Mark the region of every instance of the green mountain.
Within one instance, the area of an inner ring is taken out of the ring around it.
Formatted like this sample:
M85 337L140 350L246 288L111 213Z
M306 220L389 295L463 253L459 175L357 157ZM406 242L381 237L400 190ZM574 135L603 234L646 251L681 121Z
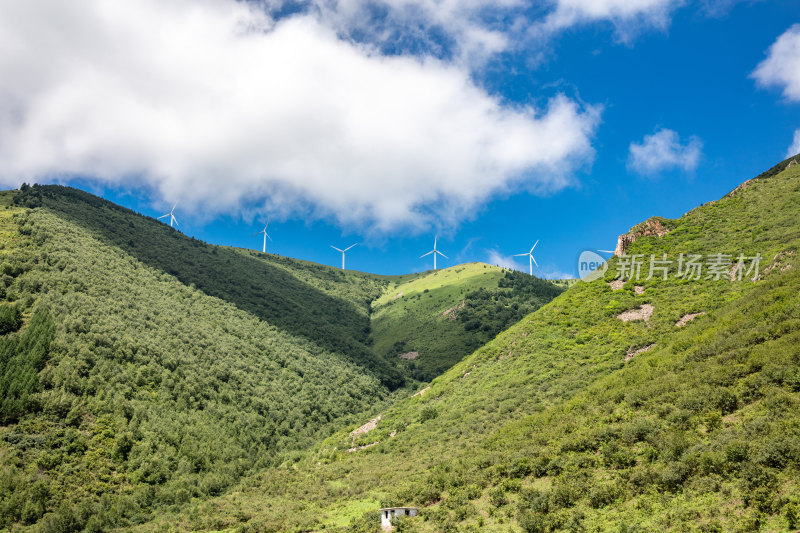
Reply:
M414 396L378 408L350 427L319 442L291 463L263 469L220 497L193 500L176 512L167 512L136 529L230 529L245 531L379 531L378 506L418 505L420 516L399 521L399 531L784 531L800 525L800 282L796 259L800 238L800 166L789 159L717 201L702 205L676 220L656 219L633 228L625 237L626 256L612 258L607 272L595 281L578 283L458 363ZM632 259L643 261L641 277L618 283L617 274L631 273Z
M565 289L564 285L480 263L469 263L446 269L393 279L385 289L382 296L373 302L371 323L374 341L374 352L387 360L398 362L404 374L420 381L429 381L493 338L504 329L551 300Z
M238 481L269 468L287 467L304 458L303 451L408 393L417 378L451 366L488 337L561 292L555 285L487 267L451 291L448 271L397 277L374 276L247 250L210 245L185 236L161 223L78 190L57 186L26 187L0 193L0 453L0 528L51 531L101 530L128 527L178 512L191 502L206 501L231 489ZM387 293L408 282L430 286L436 297L403 302L406 315L424 307L432 312L467 301L474 313L484 313L479 302L501 311L488 328L467 329L462 323L445 318L396 329L386 317L400 309L382 303ZM416 373L394 354L378 352L375 348L410 341L420 354ZM435 341L455 334L466 338L458 348L440 353ZM475 302L469 298L478 288L484 292Z

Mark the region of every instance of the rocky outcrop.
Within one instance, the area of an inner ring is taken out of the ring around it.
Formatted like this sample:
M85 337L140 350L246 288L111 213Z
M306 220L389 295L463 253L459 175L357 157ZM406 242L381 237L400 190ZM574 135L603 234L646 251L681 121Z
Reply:
M646 352L650 350L656 346L656 343L645 346L638 349L632 349L627 352L625 358L625 362L629 361L634 357L642 353Z
M651 217L651 218L635 226L627 233L619 236L615 251L615 255L619 257L625 253L631 244L641 237L654 236L661 237L667 234L670 230L664 223L662 218L658 217Z
M650 304L642 304L642 305L634 309L629 310L622 313L617 316L618 319L624 322L634 321L638 320L649 321L654 310L654 306Z
M703 310L702 312L694 313L687 314L682 317L675 323L675 327L683 327L691 321L698 317L706 314Z
M453 321L457 320L458 316L458 312L465 307L465 300L462 300L459 304L453 307L446 310L441 315Z
M372 419L360 427L355 430L351 432L351 437L355 438L367 433L373 430L381 419L380 415Z

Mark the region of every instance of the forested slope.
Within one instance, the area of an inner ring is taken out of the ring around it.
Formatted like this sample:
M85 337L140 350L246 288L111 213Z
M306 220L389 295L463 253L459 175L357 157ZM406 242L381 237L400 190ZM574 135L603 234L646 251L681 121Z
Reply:
M21 206L44 208L64 220L86 230L97 240L122 251L144 264L175 277L178 281L225 301L295 336L305 337L328 351L345 354L394 389L403 383L396 369L380 358L375 358L366 343L370 332L369 303L379 296L386 284L380 277L350 271L346 273L330 267L259 252L211 245L185 236L175 229L125 208L79 190L60 186L34 186L16 197Z
M265 468L291 464L302 457L302 451L382 405L405 383L407 369L372 348L383 336L372 331L373 303L398 282L425 278L433 273L395 277L374 276L248 250L209 245L188 237L166 225L76 189L57 186L24 186L21 190L0 193L0 475L0 527L55 531L98 530L129 526L179 511L186 504L220 495L242 477ZM510 309L509 290L499 287L511 274L491 277L491 309L496 309L495 297ZM492 335L521 315L505 312L477 334ZM429 321L421 327L424 339L437 339L449 322ZM557 294L550 283L534 281L545 285L543 294ZM447 298L437 298L437 304L449 305Z
M670 232L661 237L641 237L629 246L628 254L670 259L665 280L659 273L647 280L649 264L640 279L612 285L624 258L614 258L602 279L575 285L434 380L429 389L380 412L373 430L341 433L324 441L291 468L274 468L250 478L229 496L191 503L181 514L166 514L141 529L150 531L168 523L188 530L238 526L245 530L299 531L312 530L378 531L378 505L421 505L421 515L402 524L405 530L419 531L753 531L798 528L800 459L800 274L796 260L800 234L797 218L800 201L800 167L787 161L721 199L700 207L675 220L663 220ZM677 273L680 255L700 254L704 264L717 264L696 279ZM750 258L741 262L743 276L736 274L740 255L751 258L759 254L763 259L752 272Z
M319 287L305 286L287 269L238 251L212 248L186 238L160 224L109 206L78 205L86 220L66 215L68 204L59 193L34 209L13 206L11 192L0 194L2 317L5 336L0 340L3 400L0 411L0 527L29 524L51 531L106 528L146 520L151 513L220 492L245 473L290 459L291 453L325 436L337 420L349 418L387 397L388 390L380 381L392 375L351 354L349 336L366 339L366 303L376 283L340 283L335 274L306 268ZM263 320L283 298L290 316L308 319L317 329L313 335L296 335L279 320ZM259 271L239 293L234 284L209 289L214 270L228 264L235 277ZM257 286L267 279L288 293L275 294ZM23 196L21 204L36 205L36 187ZM250 290L273 301L267 305L246 298ZM313 316L317 306L347 318ZM168 272L158 264L174 259L180 266ZM199 259L216 258L207 271ZM97 228L101 217L108 217L108 225ZM50 202L63 205L58 209L46 207Z
M403 374L420 381L429 381L493 338L500 332L561 293L566 286L557 282L547 281L522 273L480 263L469 263L391 281L381 297L373 302L371 325L375 353L399 365Z

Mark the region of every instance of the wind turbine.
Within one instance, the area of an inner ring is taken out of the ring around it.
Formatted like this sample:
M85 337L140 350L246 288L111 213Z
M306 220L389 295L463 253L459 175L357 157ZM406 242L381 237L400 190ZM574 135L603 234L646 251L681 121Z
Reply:
M529 256L530 274L532 277L533 275L533 271L532 273L533 266L535 263L538 268L538 264L532 254L532 253L539 241L540 240L537 240L530 250L530 251L526 253L516 254L514 255L515 257L520 256Z
M177 219L174 216L174 210L177 204L178 203L175 203L172 208L170 212L156 218L161 219L169 216L170 218L170 227L173 227L173 222L176 226L178 223Z
M433 254L434 264L434 270L437 270L437 254L441 255L442 257L447 258L447 256L441 252L437 250L436 245L437 247L437 241L438 237L436 235L435 238L433 250L420 256L420 258L424 257L428 255Z
M342 253L342 270L345 270L345 252L357 245L359 243L356 243L345 249L343 250L338 248L331 245L332 248Z
M269 237L270 242L271 241L272 241L271 237L268 236L267 230L269 222L269 216L267 222L265 225L263 230L255 233L250 237L255 236L263 233L264 235L263 242L262 253L266 253L266 242Z

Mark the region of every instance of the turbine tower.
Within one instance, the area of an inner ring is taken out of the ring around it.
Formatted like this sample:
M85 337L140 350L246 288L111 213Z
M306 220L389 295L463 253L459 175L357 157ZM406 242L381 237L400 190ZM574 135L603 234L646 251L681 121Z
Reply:
M263 241L262 253L266 253L266 244L268 237L270 241L272 241L271 237L268 236L267 230L269 222L269 216L268 219L262 231L257 232L250 236L255 236L263 233L264 236Z
M441 252L437 250L436 245L437 247L437 242L438 236L435 236L435 238L433 250L420 256L420 258L422 258L428 255L433 254L434 264L434 270L437 270L437 254L443 256L441 257L447 258L447 256Z
M177 204L178 203L175 203L172 208L170 212L156 218L161 219L169 216L170 218L170 227L173 227L173 222L176 226L178 224L177 220L174 216L174 210Z
M526 253L516 254L514 255L515 257L520 256L529 256L530 275L533 276L533 272L532 272L534 263L538 268L538 263L536 262L534 257L532 253L539 241L538 239L530 250L530 251Z
M332 248L342 253L342 270L345 270L345 253L352 248L358 244L357 242L349 247L344 249L344 250L338 248L332 245L330 245Z

